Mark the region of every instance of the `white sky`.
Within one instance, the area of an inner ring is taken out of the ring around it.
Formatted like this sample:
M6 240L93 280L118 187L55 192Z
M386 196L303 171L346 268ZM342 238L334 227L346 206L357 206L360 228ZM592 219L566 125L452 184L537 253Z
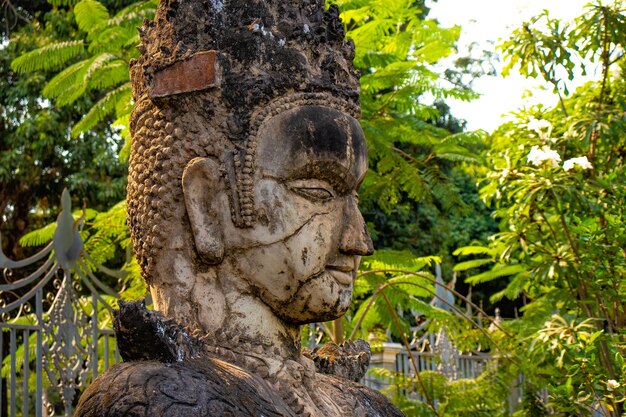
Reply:
M583 6L591 0L440 0L427 4L431 9L429 17L437 19L444 28L459 24L462 29L459 45L460 55L467 55L467 46L476 41L483 49L494 50L500 39L508 38L509 33L533 16L541 13L543 9L548 9L552 17L570 20L582 13ZM473 130L478 129L493 130L506 120L502 116L522 107L538 103L553 106L558 101L550 91L540 89L546 84L541 80L526 79L513 70L508 77L484 77L475 81L473 85L475 91L482 95L480 99L467 103L449 100L445 101L451 106L453 115L468 121L468 129ZM569 85L571 91L587 79L576 78L576 85Z

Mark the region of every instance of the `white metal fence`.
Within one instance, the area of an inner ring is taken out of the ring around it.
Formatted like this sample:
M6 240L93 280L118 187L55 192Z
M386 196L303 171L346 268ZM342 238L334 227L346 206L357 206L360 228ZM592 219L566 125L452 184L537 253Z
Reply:
M111 302L117 298L117 294L97 277L106 274L120 278L124 274L95 264L83 250L77 223L72 219L69 204L69 195L64 195L64 208L58 219L65 217L66 222L59 221L52 242L35 255L20 261L13 261L0 252L0 269L3 278L0 282L0 350L2 383L0 387L0 417L34 416L38 417L60 415L71 416L79 389L105 369L120 360L110 319Z

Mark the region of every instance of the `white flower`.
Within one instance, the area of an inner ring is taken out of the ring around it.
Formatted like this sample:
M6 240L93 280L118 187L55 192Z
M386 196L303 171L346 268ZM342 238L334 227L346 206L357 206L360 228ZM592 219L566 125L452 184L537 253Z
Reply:
M581 157L573 158L566 160L563 164L563 168L566 172L572 169L577 165L578 166L582 169L592 169L592 165L591 164L588 160L586 156Z
M540 120L536 119L532 118L534 119L530 119L528 125L527 123L527 128L536 132L541 135L545 129L549 131L552 129L552 125L546 120L542 119Z
M620 383L615 380L611 379L607 381L607 389L608 391L612 391L620 387L621 385Z
M509 168L505 168L500 174L499 183L501 184L506 180L510 173L510 172Z
M547 146L540 148L537 146L533 146L530 151L527 157L527 161L532 164L536 166L540 166L544 162L549 162L553 168L557 167L561 159L560 155L554 150L553 150Z

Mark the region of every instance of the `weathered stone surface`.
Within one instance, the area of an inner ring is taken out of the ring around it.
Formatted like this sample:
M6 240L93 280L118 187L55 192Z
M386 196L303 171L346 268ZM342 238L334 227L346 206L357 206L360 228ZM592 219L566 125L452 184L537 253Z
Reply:
M344 370L350 368L362 375L361 360L369 355L369 349L364 341L346 343L340 346L332 344L312 355L317 358L324 358L320 363L334 363L333 367L326 367L323 373L316 373L311 362L302 357L300 361L286 360L263 351L240 353L226 340L206 334L202 341L189 334L183 327L163 318L159 313L146 310L143 303L122 303L115 319L116 330L125 362L115 366L93 383L81 398L75 415L87 417L111 417L131 415L135 417L174 416L196 417L205 416L325 416L394 417L403 415L385 397L343 377ZM357 356L359 365L340 370L340 365L353 361Z
M161 0L154 22L146 22L141 29L141 57L130 66L135 106L131 119L132 142L127 203L129 228L142 273L150 289L155 311L147 311L142 304L122 304L115 326L124 363L101 375L82 396L76 416L272 416L398 416L402 414L383 396L356 383L367 367L370 349L362 342L333 345L303 355L300 344L300 324L337 319L349 308L360 258L374 250L357 203L357 191L368 169L364 134L359 124L359 81L351 63L354 52L352 42L345 41L336 6L325 9L323 0Z
M354 341L347 341L339 345L331 342L323 346L312 351L304 350L303 355L310 358L314 361L317 371L324 374L335 375L356 382L360 381L364 376L368 368L371 356L371 352L369 344L361 339Z
M255 376L235 367L216 360L205 360L168 364L156 361L131 362L116 365L106 375L93 383L86 399L79 404L76 414L87 417L103 416L118 417L124 416L143 417L166 416L233 416L265 416L280 417L294 415L282 404L275 404L283 400L266 387L262 380Z
M127 362L133 361L154 360L166 363L171 363L179 361L183 358L190 358L198 356L200 343L189 335L187 331L172 320L163 320L160 314L156 311L146 309L144 302L126 302L119 300L120 309L114 314L114 329L116 333L116 341L123 360Z

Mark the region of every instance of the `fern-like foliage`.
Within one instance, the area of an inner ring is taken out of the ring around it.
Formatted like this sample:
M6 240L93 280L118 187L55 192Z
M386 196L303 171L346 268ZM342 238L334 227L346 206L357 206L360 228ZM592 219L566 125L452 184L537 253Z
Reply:
M89 67L93 63L93 58L80 61L68 67L51 79L42 91L45 96L51 98L56 99L56 104L60 106L66 105L72 103L82 95L86 90L86 85L82 82L84 79Z
M116 111L118 105L130 103L131 99L131 87L130 83L126 83L115 89L110 91L90 109L88 113L72 128L72 135L77 136L82 132L93 128L101 121Z
M48 4L49 3L54 6L72 6L79 2L81 0L48 0Z
M113 87L118 86L129 81L129 74L127 62L117 59L107 63L103 66L95 73L93 75L90 81L91 87L95 90L106 90Z
M11 68L17 72L52 71L65 67L69 61L81 55L85 49L84 41L79 40L54 43L34 50L24 54L12 61Z
M125 299L137 299L145 296L146 288L136 260L132 253L130 234L126 221L126 201L121 201L105 212L99 213L85 225L88 233L85 239L84 249L88 252L95 263L106 264L117 259L123 254L125 261L121 268L126 274L120 281L111 283Z
M363 201L374 201L384 212L389 213L402 201L410 200L428 205L438 210L462 213L466 207L446 171L451 163L479 163L480 159L464 145L465 138L433 125L440 115L434 104L426 102L425 97L446 98L469 100L476 97L475 93L447 82L434 68L434 64L454 52L456 41L460 33L460 27L443 28L435 21L424 17L415 2L408 0L337 0L343 21L347 27L347 36L355 42L356 48L355 64L362 72L361 85L362 125L366 134L370 158L370 171L363 187Z
M379 250L371 257L364 260L361 271L357 277L354 290L355 297L358 301L355 305L350 321L346 323L347 330L354 335L364 336L379 327L389 329L394 337L401 338L403 333L409 335L414 315L418 314L437 319L443 323L451 319L450 313L430 305L436 292L434 284L435 278L426 269L441 261L438 257L416 257L408 251Z
M406 250L378 250L374 255L363 260L363 267L367 270L401 270L411 272L417 272L422 270L426 267L442 261L438 256L418 257Z
M53 237L54 232L56 229L56 223L52 223L47 225L42 228L32 231L26 234L20 238L20 245L24 247L33 247L42 245L47 243L51 241Z
M139 55L136 46L139 42L137 28L145 18L153 18L158 1L154 0L139 1L125 8L112 17L104 4L96 0L56 0L53 5L72 8L77 25L84 35L84 40L79 40L50 44L29 52L13 61L12 66L15 71L28 72L44 70L51 71L63 69L49 81L42 91L44 96L54 100L57 106L66 106L72 104L85 95L95 95L94 105L72 129L72 135L77 136L106 120L116 120L115 126L127 131L128 116L133 108L129 88L128 62Z
M126 209L125 200L115 205L106 212L98 212L92 209L77 210L72 213L75 222L81 221L84 226L80 234L84 242L84 249L89 255L91 260L97 264L104 265L117 259L121 253L128 251L128 255L123 268L127 273L122 283L112 283L112 285L126 289L137 298L145 294L145 289L139 268L134 257L130 256L130 239L129 232L126 222ZM20 244L25 247L40 246L51 241L56 227L56 221L23 236L20 240ZM94 264L88 264L90 268L95 269Z
M95 54L106 52L113 52L117 50L123 50L135 46L139 43L139 36L136 28L127 26L107 26L107 27L93 35L93 39L89 46L89 52Z
M124 144L123 148L119 151L119 157L122 162L127 162L130 157L130 147L131 143L130 126L130 111L113 122L112 126L120 128L120 135L124 140Z
M159 2L159 0L146 0L142 1L138 1L126 7L117 13L114 17L109 20L108 25L109 27L122 26L126 26L127 28L129 22L141 22L145 19L149 19L153 17Z
M90 34L92 33L96 33L101 26L109 19L109 14L105 6L101 3L95 0L82 0L74 6L74 12L79 29Z
M493 367L488 369L476 378L468 378L456 380L450 380L440 372L422 370L418 377L413 374L407 374L380 368L374 368L368 371L368 375L386 383L388 387L383 390L402 411L407 417L412 416L421 417L435 415L434 411L425 403L425 398L429 398L432 403L436 405L438 416L488 417L503 417L508 416L508 398L512 376Z
M52 240L54 232L56 229L56 222L52 222L40 228L32 231L21 237L19 242L22 247L34 247L44 245ZM72 215L75 221L81 220L86 221L93 219L97 215L97 211L88 208L84 210L74 211Z

